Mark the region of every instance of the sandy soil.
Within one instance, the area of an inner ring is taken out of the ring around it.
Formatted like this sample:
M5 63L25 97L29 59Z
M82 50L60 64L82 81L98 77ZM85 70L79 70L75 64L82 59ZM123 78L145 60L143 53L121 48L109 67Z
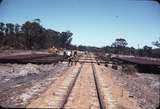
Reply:
M107 105L106 104L107 109L142 109L137 106L136 105L135 101L130 99L128 96L127 92L126 91L121 89L121 88L117 86L112 78L111 72L112 73L109 68L105 68L105 69L104 71L103 66L101 66L95 65L97 73L97 76L100 82L102 89L102 93L104 94L104 98Z
M96 67L99 73L100 72L101 72L100 76L104 77L106 78L104 78L110 89L110 90L112 93L114 100L116 100L117 105L123 109L133 109L134 106L134 109L142 109L140 108L147 109L154 109L158 106L160 98L159 92L160 90L160 75L148 74L143 74L137 73L134 75L128 75L124 74L122 75L121 71L117 70L118 71L111 69L111 66L107 67L107 68L103 66L98 66Z
M29 101L31 99L39 95L39 93L43 92L49 84L53 82L61 75L62 75L67 66L65 63L60 63L56 65L51 64L49 65L42 65L28 64L24 65L16 64L0 64L0 88L0 105L4 107L25 107L25 106Z

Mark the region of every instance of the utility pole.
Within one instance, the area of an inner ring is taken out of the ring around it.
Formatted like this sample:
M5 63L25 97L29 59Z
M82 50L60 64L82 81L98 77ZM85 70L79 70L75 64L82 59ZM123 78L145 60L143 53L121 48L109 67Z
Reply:
M139 55L139 43L138 45L138 57Z

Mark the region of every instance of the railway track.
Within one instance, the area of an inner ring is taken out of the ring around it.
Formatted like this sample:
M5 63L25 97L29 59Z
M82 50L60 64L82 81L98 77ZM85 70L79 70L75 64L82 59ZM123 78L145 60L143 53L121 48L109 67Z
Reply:
M90 58L91 59L87 58L88 63L83 63L77 68L76 72L70 72L70 74L64 78L64 80L60 82L59 87L56 87L56 90L52 91L52 93L56 93L53 95L45 94L34 102L30 103L28 107L37 107L44 108L44 107L64 109L67 108L85 108L106 109L104 100L103 99L103 95L101 92L99 80L96 75L97 72L96 71L94 65L91 61L94 61L94 58L90 57ZM49 106L48 104L44 105L34 105L37 104L45 104L42 102L46 101L44 99L49 99L53 101L47 101L49 102ZM46 96L52 96L52 98L51 99L46 97L46 98L43 97ZM90 62L92 63L89 63ZM75 71L75 68L74 69Z
M124 100L117 101L114 94L112 94L112 88L109 88L110 84L108 84L109 79L106 79L106 73L111 72L109 69L111 68L106 68L104 74L104 68L101 66L99 66L99 63L106 63L104 60L104 62L97 60L96 59L93 55L88 55L90 56L78 57L81 58L77 61L74 62L78 62L78 64L68 68L68 70L67 70L51 84L47 87L45 91L35 98L30 101L29 102L26 106L28 108L51 108L66 109L70 108L83 109L117 109L121 106L119 102ZM54 63L52 62L56 60L59 61L64 61L63 57L56 58L58 57L51 55L27 55L27 57L6 57L5 59L14 60L15 59L20 60L20 61L25 63L29 62L34 63L40 62L41 63ZM132 102L127 101L127 103L129 103L133 105L135 109L139 109L140 108L136 108L137 104ZM120 93L118 96L119 98L117 99L122 99L121 95L124 95ZM0 61L2 58L2 61L5 58L0 57ZM123 94L123 92L121 89L120 92L121 90ZM105 81L108 80L107 82Z

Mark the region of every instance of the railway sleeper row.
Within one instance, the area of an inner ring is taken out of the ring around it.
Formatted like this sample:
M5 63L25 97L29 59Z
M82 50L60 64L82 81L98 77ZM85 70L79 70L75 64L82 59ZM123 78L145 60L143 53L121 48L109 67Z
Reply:
M117 109L113 106L115 106L112 100L111 92L109 92L109 91L104 84L103 79L98 75L99 73L97 72L95 67L93 63L91 64L85 64L90 66L86 66L85 65L85 69L83 69L83 74L81 74L82 67L84 67L84 63L79 67L78 71L77 69L72 69L76 71L71 71L70 73L57 88L55 92L53 93L52 98L49 97L52 101L48 103L45 107L50 108L54 108L63 109L67 107L72 107L72 101L70 101L72 99L69 99L70 97L73 98L73 95L71 96L72 92L73 93L73 89L77 87L77 88L79 91L79 93L88 93L90 92L89 96L88 94L88 99L85 99L83 102L86 100L88 100L85 102L89 102L86 106L90 105L96 109L97 105L100 109ZM81 85L86 87L83 88L87 88L85 91L78 86L75 87L75 84L79 84L81 87ZM83 77L85 81L90 85L86 85L90 87L87 87L85 85L86 83L80 81ZM84 75L88 72L84 71L89 68L87 67L90 67L89 73L87 77ZM82 98L75 98L78 97L74 95L74 99L76 100ZM80 73L82 77L79 77ZM94 102L94 103L90 100L92 99ZM66 105L69 103L70 102L70 105ZM89 79L90 81L87 80L87 78ZM107 93L106 95L106 91L107 89ZM97 100L93 100L93 98L95 99ZM81 101L82 105L84 105L83 104ZM82 101L82 99L80 100Z

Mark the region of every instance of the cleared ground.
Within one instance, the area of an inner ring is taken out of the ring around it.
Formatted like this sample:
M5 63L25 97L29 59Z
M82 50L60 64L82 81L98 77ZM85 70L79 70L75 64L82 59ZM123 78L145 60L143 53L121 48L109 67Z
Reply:
M63 74L64 70L67 69L66 64L64 64L60 63L62 64L52 65L37 65L29 64L25 65L7 64L0 64L0 88L0 102L1 106L8 107L25 107L25 106L31 98L35 97L47 87L47 85L53 82L62 74Z

